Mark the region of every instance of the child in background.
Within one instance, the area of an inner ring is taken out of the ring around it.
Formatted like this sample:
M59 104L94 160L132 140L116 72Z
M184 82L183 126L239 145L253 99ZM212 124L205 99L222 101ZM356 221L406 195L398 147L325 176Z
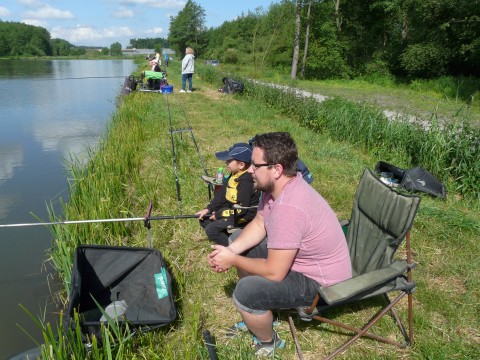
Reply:
M204 209L196 213L199 219L200 225L204 228L208 238L218 244L228 246L228 234L227 229L234 226L243 227L255 217L256 213L256 208L246 209L234 209L234 203L243 207L250 207L258 205L259 197L259 193L255 191L252 176L247 172L251 162L252 149L250 145L246 143L238 143L231 146L228 150L221 152L215 154L218 159L226 162L226 166L231 174L228 179L219 190L215 191L214 196L209 205ZM204 215L211 213L211 216L204 219Z

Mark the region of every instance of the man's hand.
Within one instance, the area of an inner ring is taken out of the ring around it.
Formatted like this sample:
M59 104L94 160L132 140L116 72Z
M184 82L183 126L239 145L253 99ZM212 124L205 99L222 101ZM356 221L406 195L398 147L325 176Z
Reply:
M208 263L212 270L218 272L225 272L229 270L233 265L234 259L237 255L231 251L228 247L226 247L219 245L212 245L212 249L214 249L208 256Z

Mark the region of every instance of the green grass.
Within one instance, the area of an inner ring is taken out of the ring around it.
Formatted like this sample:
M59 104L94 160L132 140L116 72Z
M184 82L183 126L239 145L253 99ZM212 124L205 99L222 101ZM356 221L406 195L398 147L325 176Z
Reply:
M70 163L74 179L71 185L71 199L64 207L64 217L70 219L136 217L145 215L149 200L153 199L153 215L193 214L208 203L207 186L200 180L203 170L190 134L186 132L174 134L178 173L182 200L177 201L166 95L135 93L125 98L110 126L108 135L96 151L92 150L90 163L84 165L74 159ZM414 260L419 264L413 275L419 286L414 295L415 343L411 349L401 350L367 340L361 340L340 359L467 359L479 357L480 337L479 245L478 238L480 219L478 202L468 202L452 190L446 202L423 195L421 207L412 231ZM214 156L215 152L229 147L232 143L245 141L254 134L271 131L290 131L297 142L301 158L310 167L315 179L312 185L324 196L341 219L349 218L353 195L364 167L373 168L383 151L381 146L364 147L348 137L342 140L335 139L330 132L304 126L295 118L252 96L230 96L217 93L221 84L204 81L214 79L215 73L194 74L194 93L178 94L180 86L179 62L172 62L168 69L170 81L176 92L168 97L173 129L186 128L185 114L191 126L201 154L211 173L222 164ZM91 354L90 358L174 359L209 359L202 338L202 331L208 328L216 338L218 359L251 359L254 355L247 336L232 340L224 336L224 330L239 320L231 296L236 280L234 270L224 274L212 273L205 261L211 245L195 219L152 221L151 235L154 247L161 251L174 278L174 291L179 317L171 326L148 333L129 341L122 347L113 347L110 353ZM51 255L68 290L73 251L77 244L86 243L137 246L147 246L147 231L140 223L61 226L55 228L55 245ZM306 359L317 358L345 341L345 336L326 325L306 324L296 320L299 339ZM331 312L327 315L357 323L369 317L369 310L379 308L378 300L371 300L359 306L360 312ZM287 340L287 347L276 355L282 359L296 359L295 348L284 313L280 318L279 335ZM375 328L378 333L395 337L392 323L386 318ZM355 109L349 105L329 108L332 117L346 116ZM306 104L303 111L307 119L312 109ZM407 155L398 155L398 163L406 162ZM405 307L401 307L400 316L405 316ZM285 108L293 105L285 98ZM84 354L76 353L77 358L84 358ZM50 335L46 342L55 342Z
M466 120L478 126L480 122L480 79L444 77L433 80L415 80L409 83L397 83L388 78L373 79L369 78L361 78L349 80L291 80L289 72L279 70L259 71L251 66L231 65L222 65L221 69L227 72L239 74L245 77L258 80L292 86L329 97L336 97L349 100L361 104L365 104L398 113L414 116L424 120L439 119L449 122L453 122Z

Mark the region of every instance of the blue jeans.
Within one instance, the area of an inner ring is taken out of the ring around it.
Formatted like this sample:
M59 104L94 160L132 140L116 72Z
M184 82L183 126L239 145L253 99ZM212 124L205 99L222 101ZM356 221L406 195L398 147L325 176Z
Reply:
M185 73L187 74L182 74L182 89L185 90L186 88L186 81L188 80L189 85L189 89L191 92L192 88L192 81L193 73Z
M233 294L233 298L237 306L244 311L254 314L262 314L269 310L296 308L300 306L310 305L318 292L319 283L299 272L289 271L285 278L280 282L269 280L259 275L247 276L239 280L236 286ZM259 244L242 255L252 258L267 258L267 237ZM233 235L229 240L233 242L240 231Z

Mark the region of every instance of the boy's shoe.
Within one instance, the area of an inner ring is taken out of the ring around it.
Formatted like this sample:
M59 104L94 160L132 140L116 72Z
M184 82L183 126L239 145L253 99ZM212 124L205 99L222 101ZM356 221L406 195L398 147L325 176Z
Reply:
M188 93L189 93L193 92L190 90L185 91Z
M285 340L282 339L278 337L277 333L274 330L274 337L272 341L270 342L261 342L255 337L253 337L254 342L255 346L255 352L256 356L261 357L270 357L274 355L276 349L283 349L285 346Z
M241 322L238 322L231 327L227 329L226 334L227 337L233 337L237 336L239 332L247 332L248 330L247 326L246 325L243 321L239 321ZM273 323L273 327L275 328L279 326L279 322L275 320Z
M181 89L183 90L178 91L181 93L185 93L185 90Z

